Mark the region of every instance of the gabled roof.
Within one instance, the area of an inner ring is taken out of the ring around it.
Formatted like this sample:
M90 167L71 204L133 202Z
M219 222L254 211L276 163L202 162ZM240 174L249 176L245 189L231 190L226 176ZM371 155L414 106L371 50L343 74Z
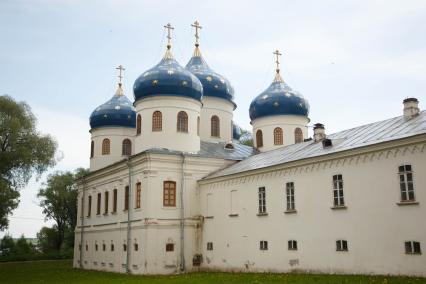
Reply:
M326 137L332 140L334 146L327 148L323 148L322 143L315 143L313 140L305 142L291 145L252 156L240 162L218 171L204 178L205 179L215 178L268 167L295 161L303 159L316 157L363 147L376 144L405 138L422 134L426 134L426 111L422 111L417 117L411 119L407 119L401 116L357 127L332 134Z

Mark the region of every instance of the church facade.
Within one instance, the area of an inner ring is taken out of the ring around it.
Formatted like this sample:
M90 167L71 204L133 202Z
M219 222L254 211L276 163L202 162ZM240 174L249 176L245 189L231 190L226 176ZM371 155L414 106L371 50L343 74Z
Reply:
M184 68L172 56L170 31L174 28L167 24L168 42L165 55L157 65L141 74L133 85L134 99L132 103L124 94L121 83L122 66L118 67L120 80L115 95L108 101L95 109L90 118L91 134L90 173L78 181L78 223L75 230L74 267L137 274L167 274L196 271L284 272L346 273L408 275L426 276L426 259L423 252L426 241L426 228L423 224L426 213L426 171L426 112L419 110L417 98L405 98L401 116L327 135L323 124L313 124L313 138L308 138L309 104L305 98L286 84L280 74L278 50L274 54L278 57L275 77L269 87L252 101L249 111L253 132L254 148L238 142L241 131L233 122L234 90L229 81L209 67L201 54L198 40L199 24L195 21L196 41L194 54Z

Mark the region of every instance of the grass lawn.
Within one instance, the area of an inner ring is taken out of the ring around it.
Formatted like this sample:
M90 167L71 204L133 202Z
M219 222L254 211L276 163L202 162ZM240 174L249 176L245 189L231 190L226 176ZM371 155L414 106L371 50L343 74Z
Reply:
M57 284L66 283L86 283L90 284L105 283L118 283L122 284L133 283L159 283L163 284L174 283L212 283L216 284L233 283L314 283L318 284L325 283L346 283L344 284L354 283L358 284L363 283L426 283L426 278L395 277L379 276L365 276L321 275L285 274L253 274L231 273L197 273L166 276L138 276L104 272L90 271L77 269L73 269L70 261L59 260L57 261L17 262L11 263L0 263L0 283L53 283Z

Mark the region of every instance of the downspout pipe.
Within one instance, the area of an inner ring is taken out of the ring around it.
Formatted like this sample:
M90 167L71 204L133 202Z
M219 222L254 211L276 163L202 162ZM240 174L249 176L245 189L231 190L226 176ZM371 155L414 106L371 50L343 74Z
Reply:
M83 177L82 188L83 192L82 201L82 205L81 203L82 208L80 212L81 212L82 216L81 217L80 239L79 249L80 253L79 259L80 261L79 266L82 270L83 266L83 251L84 233L84 219L85 211L84 213L85 203L85 198L86 192L85 187L86 183L84 178Z
M180 269L182 272L185 271L185 263L184 248L185 250L184 241L184 220L185 222L184 215L184 200L185 174L184 166L185 162L185 156L183 152L181 154L182 159L181 160L181 177L180 198L180 249Z
M132 195L132 190L131 171L131 167L130 158L129 156L127 160L128 174L128 189L129 187L128 193L127 224L127 238L126 247L127 245L126 254L126 273L130 274L131 273L130 268L131 248L131 221L130 223L131 217L131 213L132 203L131 199Z

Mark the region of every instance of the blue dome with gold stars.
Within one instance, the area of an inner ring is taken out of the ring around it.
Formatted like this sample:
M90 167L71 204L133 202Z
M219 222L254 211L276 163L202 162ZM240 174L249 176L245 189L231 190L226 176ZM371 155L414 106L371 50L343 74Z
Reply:
M257 118L276 115L292 115L309 116L309 102L298 92L294 91L284 82L279 73L278 69L275 78L271 85L251 102L249 110L250 117L252 121Z
M157 96L170 96L185 97L201 101L203 94L203 88L201 83L197 77L187 70L184 69L173 57L168 47L165 55L159 64L145 72L138 78L136 80L133 88L135 101L148 97Z
M109 100L105 103L96 108L92 113L90 117L90 125L92 129L102 127L112 126L115 127L124 127L135 128L136 114L135 110L131 102L124 94L120 83L115 95Z
M203 95L213 97L224 99L230 102L234 105L234 109L236 108L236 104L234 102L234 90L230 83L226 78L215 72L209 67L202 56L197 44L196 45L195 52L185 68L191 72L201 81L203 88Z

